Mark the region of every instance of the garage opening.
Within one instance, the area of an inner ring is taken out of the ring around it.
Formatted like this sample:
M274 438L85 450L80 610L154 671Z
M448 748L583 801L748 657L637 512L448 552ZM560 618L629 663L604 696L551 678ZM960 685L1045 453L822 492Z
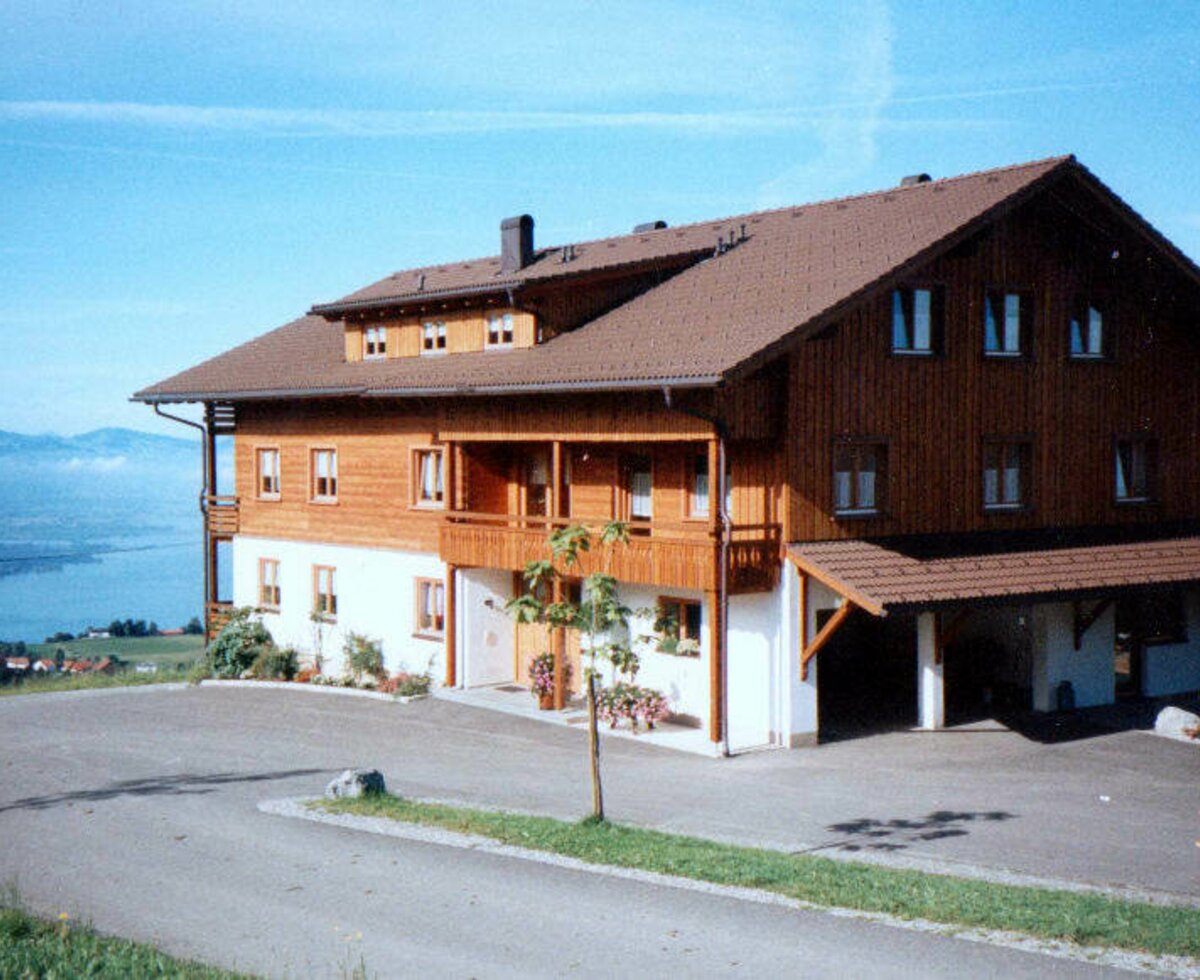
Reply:
M912 728L916 723L916 620L910 616L879 618L855 609L822 649L818 659L818 740L823 743L891 730ZM819 610L815 616L818 632L833 614L834 610Z

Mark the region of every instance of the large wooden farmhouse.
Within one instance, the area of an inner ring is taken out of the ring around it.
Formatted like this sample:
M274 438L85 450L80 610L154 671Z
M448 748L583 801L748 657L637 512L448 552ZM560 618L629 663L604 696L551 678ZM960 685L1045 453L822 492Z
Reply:
M1200 687L1200 270L1072 157L940 180L919 175L881 192L675 228L655 221L613 238L540 248L528 215L501 223L499 256L399 272L135 395L148 404L204 402L209 439L234 434L236 487L220 497L208 477L206 511L210 626L229 602L260 607L275 638L311 652L317 631L329 658L349 630L381 639L389 668L432 669L445 686L523 685L530 657L550 649L578 670L578 648L505 616L525 562L546 556L547 529L569 523L630 522L630 545L591 551L587 570L608 562L630 607L659 611L634 625L643 642L641 682L664 691L678 717L735 746L805 744L866 717L937 728L980 709L1080 707ZM232 560L232 596L218 596L216 554Z

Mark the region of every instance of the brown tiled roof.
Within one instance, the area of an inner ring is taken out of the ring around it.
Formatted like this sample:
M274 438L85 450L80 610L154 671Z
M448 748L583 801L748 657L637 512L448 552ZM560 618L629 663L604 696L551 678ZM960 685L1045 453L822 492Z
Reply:
M682 254L678 249L713 248L718 233L745 226L746 239L722 254L706 257L672 278L588 324L531 349L345 363L341 329L311 314L134 395L152 401L331 393L440 393L681 383L710 384L768 355L802 328L811 328L937 253L1001 211L1014 206L1064 172L1087 173L1068 156L990 171L799 207L756 213L678 229L666 229L579 245L577 262L561 264L548 249L521 275L551 277L573 266L579 271ZM426 290L470 287L495 276L498 258L427 269ZM409 270L346 298L377 299L415 282L418 270Z
M876 616L894 608L914 609L981 600L1030 599L1058 594L1079 596L1130 587L1164 585L1200 581L1200 535L1155 540L925 558L877 543L862 540L791 544L787 556L801 568Z

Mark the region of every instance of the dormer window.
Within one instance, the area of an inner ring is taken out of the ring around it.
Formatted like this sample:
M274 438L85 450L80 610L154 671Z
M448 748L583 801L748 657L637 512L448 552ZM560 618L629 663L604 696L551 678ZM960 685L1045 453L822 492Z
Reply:
M386 328L381 326L366 328L363 335L363 358L380 358L386 356Z
M422 341L421 354L428 355L446 353L446 323L442 321L427 321L422 326Z
M511 312L501 314L495 314L488 317L485 341L485 347L489 348L510 347L513 342L513 318Z

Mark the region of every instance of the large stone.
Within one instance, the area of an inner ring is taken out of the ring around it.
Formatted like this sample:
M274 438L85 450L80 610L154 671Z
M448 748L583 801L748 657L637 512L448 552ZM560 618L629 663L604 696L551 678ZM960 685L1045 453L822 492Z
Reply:
M1174 738L1192 740L1195 736L1188 733L1200 730L1200 716L1174 706L1168 706L1160 711L1156 718L1154 729L1156 733Z
M369 794L385 793L385 783L382 773L374 769L356 769L345 771L335 778L327 786L324 794L327 799L356 798Z

